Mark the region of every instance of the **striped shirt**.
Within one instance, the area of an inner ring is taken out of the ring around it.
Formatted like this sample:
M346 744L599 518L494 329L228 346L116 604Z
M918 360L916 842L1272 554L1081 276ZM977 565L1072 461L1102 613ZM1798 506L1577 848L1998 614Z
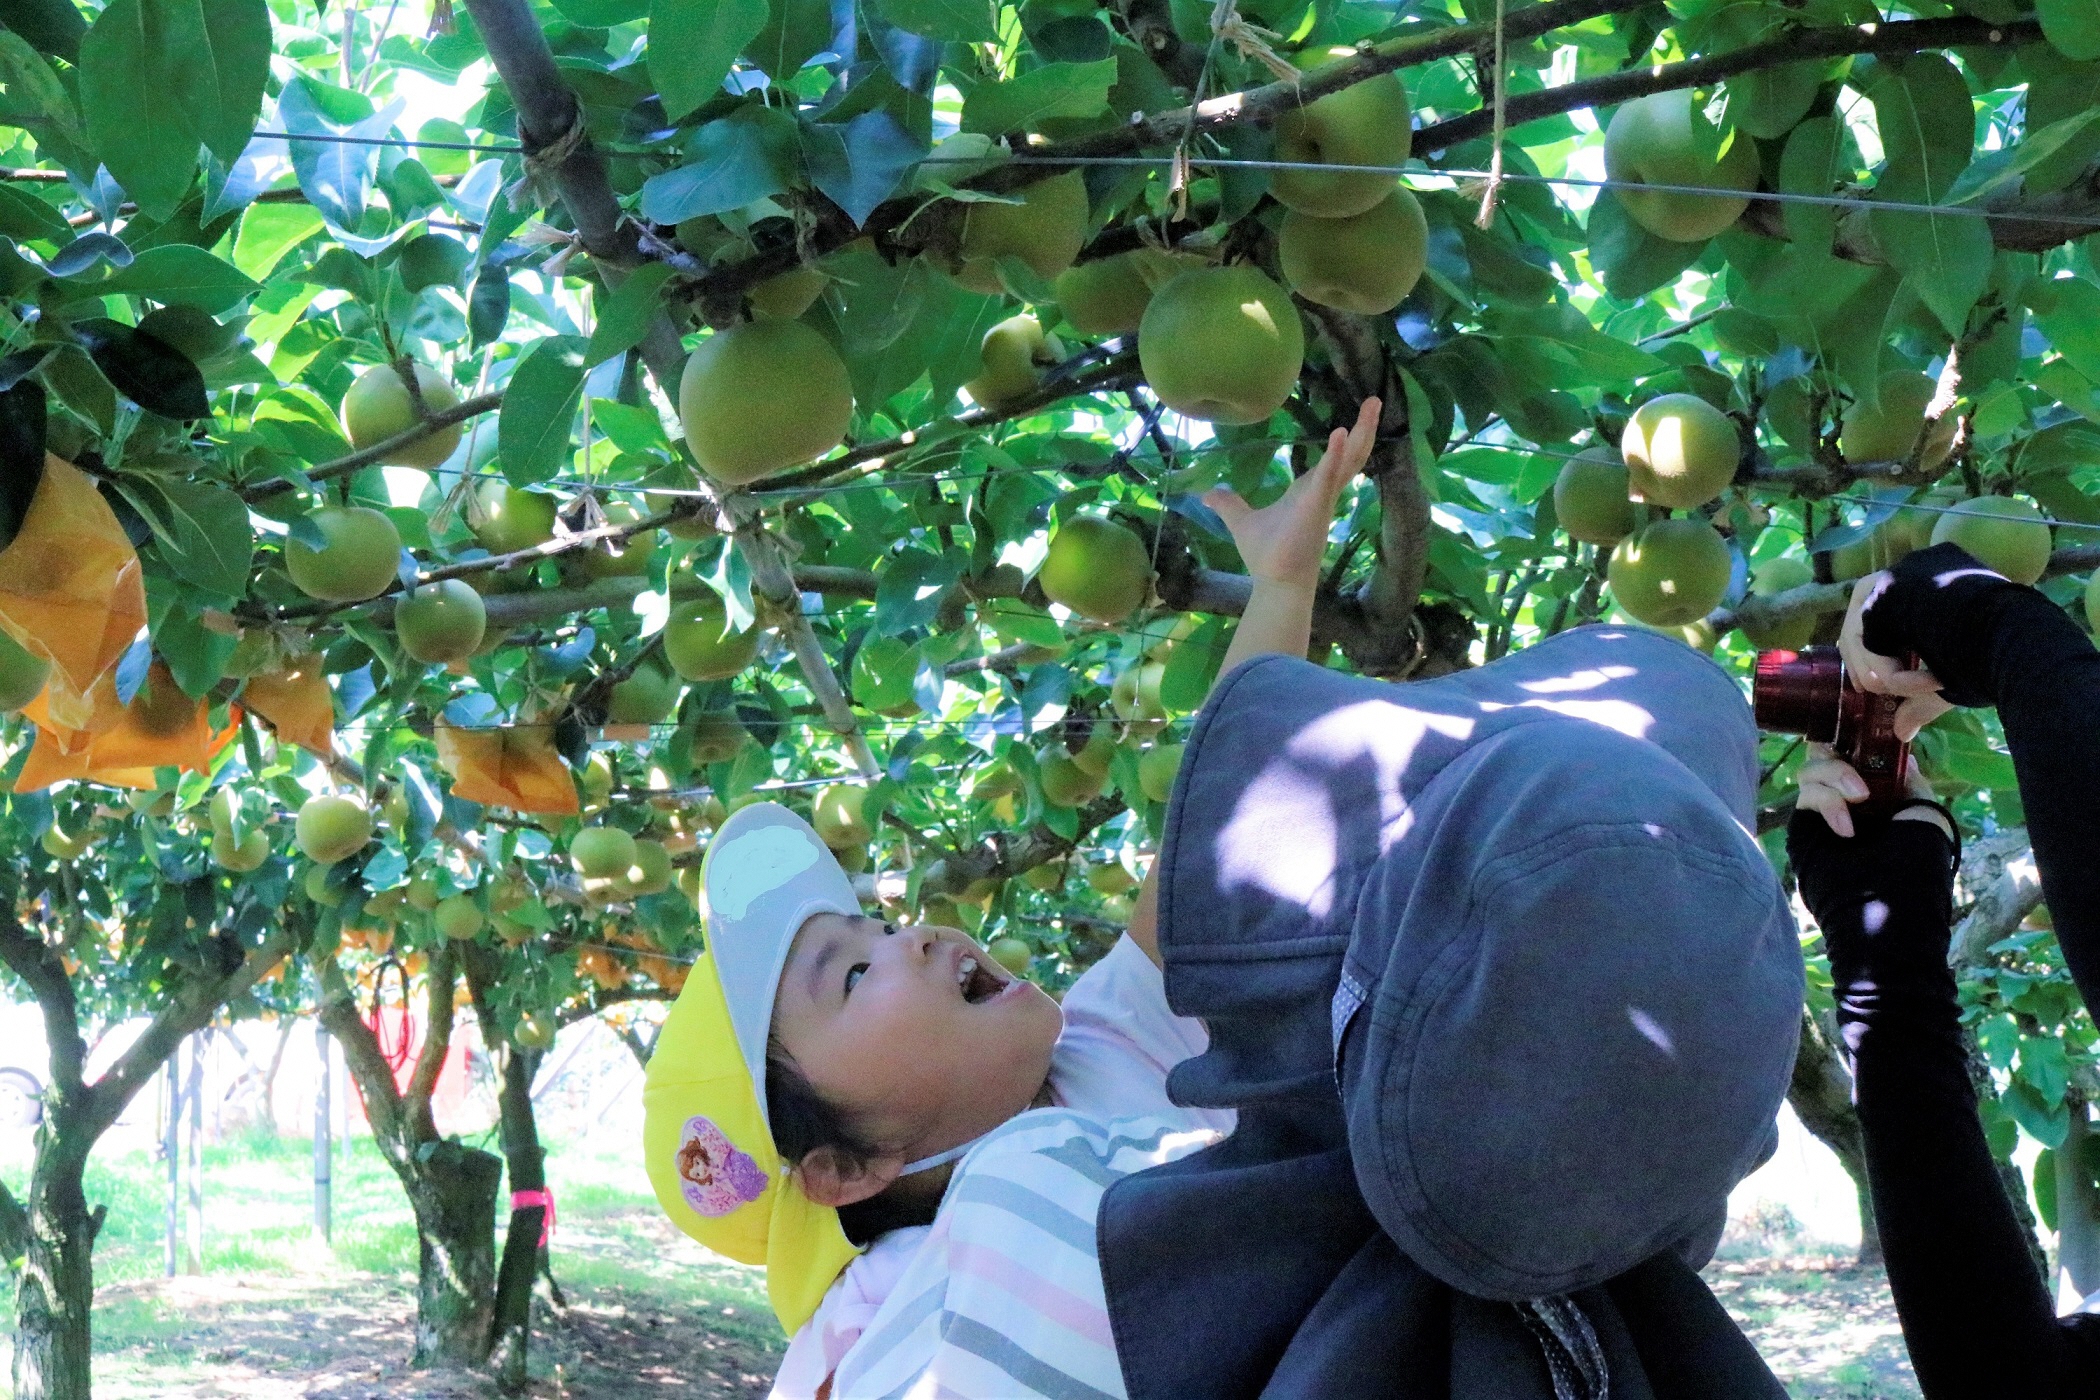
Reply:
M1165 1097L1166 1072L1208 1044L1200 1023L1171 1014L1157 967L1127 937L1076 982L1064 999L1065 1029L1053 1056L1049 1085L1058 1107L1023 1112L978 1143L959 1164L933 1225L888 1233L854 1261L793 1340L775 1383L772 1400L969 1397L973 1400L1123 1396L1095 1245L1095 1221L1102 1194L1117 1177L1190 1153L1231 1131L1233 1114L1176 1107Z
M1123 1175L1180 1157L1217 1139L1214 1132L1152 1117L1103 1121L1067 1109L1051 1108L1022 1113L986 1138L964 1159L940 1210L887 1299L835 1371L833 1400L1042 1397L1046 1400L1104 1400L1125 1395L1110 1329L1096 1244L1095 1217L1105 1187Z

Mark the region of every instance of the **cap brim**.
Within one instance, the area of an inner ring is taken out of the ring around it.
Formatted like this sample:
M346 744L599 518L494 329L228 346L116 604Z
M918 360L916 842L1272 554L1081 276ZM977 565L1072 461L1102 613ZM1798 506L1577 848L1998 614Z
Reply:
M778 983L797 932L811 916L826 913L857 917L862 911L849 877L809 823L778 803L755 803L730 814L711 842L702 867L702 902L709 952L714 961L740 1053L751 1076L762 1116L766 1111L764 1087L767 1044Z

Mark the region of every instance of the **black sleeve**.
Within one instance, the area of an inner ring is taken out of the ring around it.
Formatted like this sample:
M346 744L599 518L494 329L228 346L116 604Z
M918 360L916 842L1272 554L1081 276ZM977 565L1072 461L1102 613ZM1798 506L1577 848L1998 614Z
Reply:
M1830 956L1839 1024L1853 1060L1856 1103L1864 1134L1870 1190L1899 1317L1925 1400L2079 1397L2100 1394L2100 1318L2058 1319L2002 1186L1984 1135L1967 1069L1954 977L1946 962L1955 853L1952 842L1932 823L1889 819L1855 809L1856 837L1836 837L1815 812L1796 812L1787 841L1804 902L1823 931Z
M2100 653L2065 611L2035 589L2009 583L1951 543L1912 554L1895 566L1893 581L1863 616L1866 647L1885 656L1915 652L1943 683L1943 695L1960 705L1996 705L2012 756L2042 886L2068 966L2089 1007L2100 1012L2100 863L2091 858L2093 833L2100 830Z

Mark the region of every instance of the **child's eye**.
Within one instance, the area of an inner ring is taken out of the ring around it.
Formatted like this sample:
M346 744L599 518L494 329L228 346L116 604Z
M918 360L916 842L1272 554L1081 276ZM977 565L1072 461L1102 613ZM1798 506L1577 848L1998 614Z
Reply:
M855 986L867 969L869 965L865 963L859 963L850 967L845 977L844 989L846 994L850 995Z

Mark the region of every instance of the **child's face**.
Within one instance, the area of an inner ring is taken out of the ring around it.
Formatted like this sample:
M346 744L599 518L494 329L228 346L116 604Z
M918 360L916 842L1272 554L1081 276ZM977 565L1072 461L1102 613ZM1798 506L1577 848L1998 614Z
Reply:
M967 936L953 929L890 925L869 917L814 915L799 930L779 981L772 1031L816 1090L864 1124L869 1136L913 1160L968 1141L1027 1108L1046 1080L1052 1048L1063 1026L1060 1009L1043 990L1006 972Z

